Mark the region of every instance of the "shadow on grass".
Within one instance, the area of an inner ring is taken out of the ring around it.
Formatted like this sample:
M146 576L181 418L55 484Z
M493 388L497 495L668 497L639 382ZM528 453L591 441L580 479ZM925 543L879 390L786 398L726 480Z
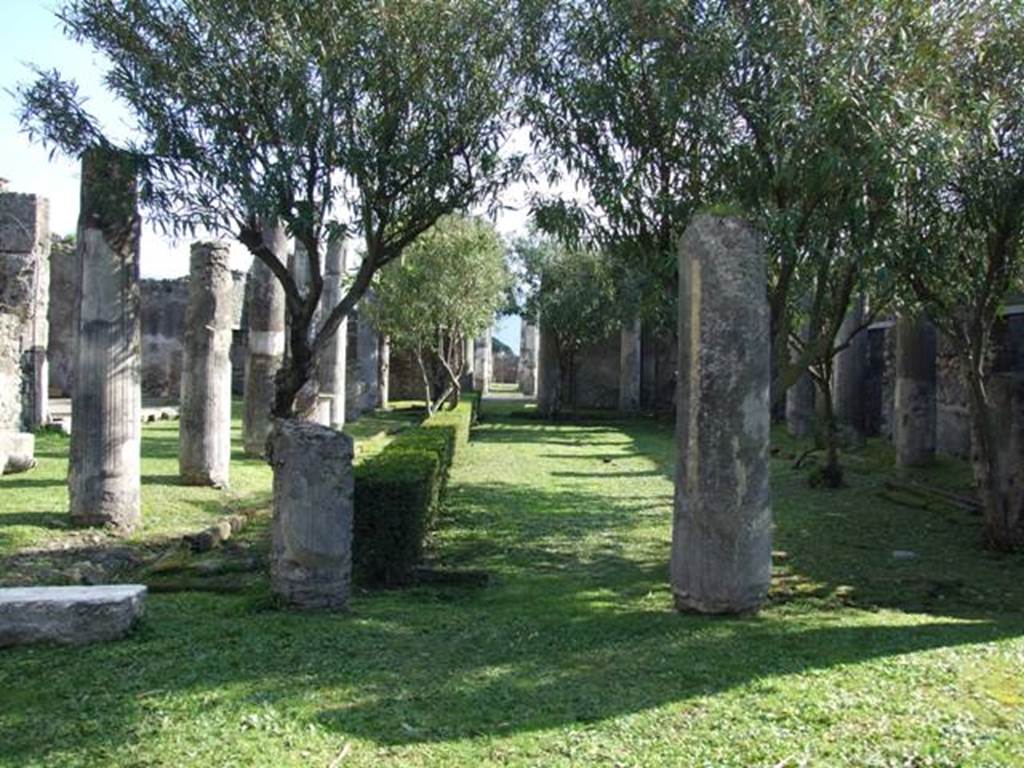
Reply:
M11 680L4 725L9 734L0 751L12 764L86 753L100 756L138 738L137 723L153 717L169 694L188 695L191 706L218 706L230 713L267 705L340 733L387 745L427 743L537 731L608 719L724 692L749 683L767 686L785 676L929 650L1024 636L1019 561L992 560L964 543L964 520L926 517L875 500L869 475L836 494L814 491L779 463L774 469L778 547L787 551L777 564L772 608L759 618L720 619L678 615L670 609L666 516L671 514L671 483L648 483L615 497L574 487L549 489L511 483L452 483L433 555L448 566L494 569L497 585L483 590L426 588L356 596L351 616L306 615L266 610L266 594L241 598L183 595L153 599L144 627L124 643L80 649L17 650L0 655L0 683ZM638 423L619 429L587 429L590 436L627 435L614 444L671 468L671 436L661 425ZM557 427L519 430L497 420L475 434L479 443L534 442L559 444L567 434ZM923 608L915 579L949 579L952 573L977 592L937 599ZM879 606L933 613L936 618L883 618L849 608ZM907 537L922 555L916 560L895 563L889 553Z
M23 526L60 530L71 528L68 515L47 511L33 512L7 513L0 514L0 527Z

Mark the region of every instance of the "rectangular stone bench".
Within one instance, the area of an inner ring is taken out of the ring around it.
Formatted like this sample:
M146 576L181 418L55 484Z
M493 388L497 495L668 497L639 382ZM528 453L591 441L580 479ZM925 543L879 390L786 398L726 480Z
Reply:
M78 645L116 639L125 635L142 614L147 590L144 585L126 584L120 585L0 588L0 647L41 642L49 642Z

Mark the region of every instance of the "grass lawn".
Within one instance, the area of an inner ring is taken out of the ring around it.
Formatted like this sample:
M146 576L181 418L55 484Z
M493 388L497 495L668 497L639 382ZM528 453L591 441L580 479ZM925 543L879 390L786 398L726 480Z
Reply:
M925 509L896 502L882 493L891 457L875 444L846 458L848 487L839 491L812 490L789 456L798 448L779 435L773 467L776 565L770 605L755 619L702 618L674 613L666 580L673 493L671 427L647 420L546 424L528 417L520 403L491 403L454 475L430 552L436 565L488 570L494 578L486 588L433 587L355 595L349 615L304 615L273 609L264 583L237 595L186 592L151 595L145 623L126 641L81 649L38 647L0 651L0 764L15 766L424 766L429 765L1024 766L1024 558L990 556L979 549L980 519L948 507ZM173 485L174 422L147 428L147 481L144 537L201 521L226 504L249 504L267 489L267 469L258 463L234 463L235 491L219 495ZM48 436L41 444L47 462L33 473L0 480L0 552L65 535L59 516L61 441ZM922 482L955 486L965 478L962 465L945 463L913 477ZM912 550L916 558L896 559L893 550Z

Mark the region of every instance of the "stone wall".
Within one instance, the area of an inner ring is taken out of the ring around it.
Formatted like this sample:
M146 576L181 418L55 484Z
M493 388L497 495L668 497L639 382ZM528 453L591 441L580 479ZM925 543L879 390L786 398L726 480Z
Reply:
M142 390L145 397L178 399L180 392L185 316L188 299L188 277L173 279L146 279L140 281L142 337ZM55 300L51 302L49 314L51 329L49 386L52 397L70 397L73 374L71 365L73 345L71 308L77 279L74 269L74 246L68 241L60 241L51 254L50 291ZM246 273L233 271L232 278L234 283L232 319L233 339L231 352L233 388L234 395L241 395L246 340L244 320Z
M44 422L46 407L45 371L48 330L47 315L50 241L48 201L35 195L0 192L0 430L29 431Z

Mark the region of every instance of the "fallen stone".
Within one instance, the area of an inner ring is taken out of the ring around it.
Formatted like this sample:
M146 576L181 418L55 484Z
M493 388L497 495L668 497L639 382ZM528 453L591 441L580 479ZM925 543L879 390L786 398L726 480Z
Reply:
M0 474L11 474L23 472L36 467L36 461L34 457L35 437L32 433L9 431L0 431Z
M77 645L113 640L122 637L131 629L142 614L147 590L145 586L136 584L116 585L57 587L21 587L0 589L0 647L46 642Z
M916 552L908 550L893 550L892 555L893 559L903 561L916 559L919 556Z

